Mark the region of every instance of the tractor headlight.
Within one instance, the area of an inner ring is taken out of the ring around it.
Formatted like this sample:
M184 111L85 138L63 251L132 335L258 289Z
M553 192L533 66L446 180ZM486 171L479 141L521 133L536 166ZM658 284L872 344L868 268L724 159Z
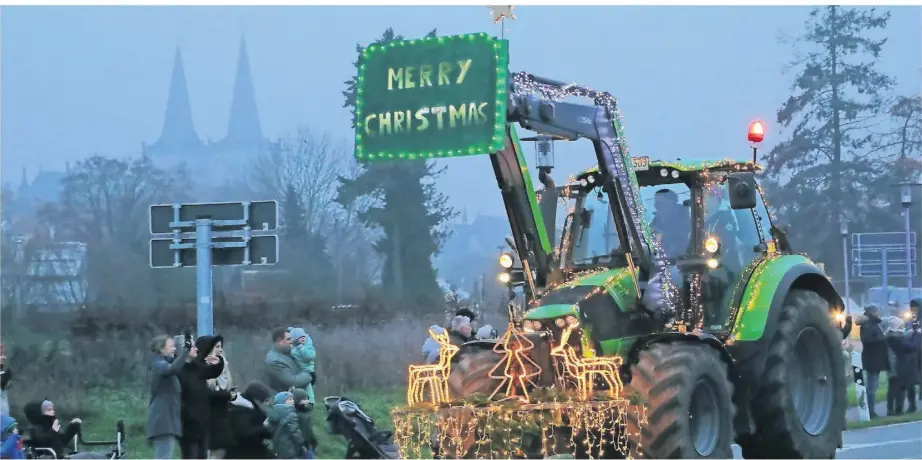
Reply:
M719 261L715 258L710 258L706 260L706 264L709 269L714 269L718 268L719 265Z
M502 268L508 269L512 267L513 265L513 258L510 254L506 253L504 253L500 255L499 259L499 263Z
M718 240L714 237L710 237L705 240L704 245L706 252L713 254L718 252L720 245Z
M506 272L503 272L498 275L498 279L501 283L506 284L507 284L511 281L511 277L510 273Z

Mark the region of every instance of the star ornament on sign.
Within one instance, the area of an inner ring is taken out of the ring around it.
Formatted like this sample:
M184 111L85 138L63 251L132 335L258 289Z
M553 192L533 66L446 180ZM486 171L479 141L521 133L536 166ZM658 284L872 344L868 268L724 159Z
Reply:
M497 23L507 18L511 20L515 20L517 18L513 12L514 6L509 5L507 6L489 6L493 19L493 23Z

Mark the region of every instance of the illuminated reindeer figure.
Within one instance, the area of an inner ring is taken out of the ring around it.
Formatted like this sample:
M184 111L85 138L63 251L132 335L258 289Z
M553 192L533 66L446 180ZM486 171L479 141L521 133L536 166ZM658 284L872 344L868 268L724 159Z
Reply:
M450 373L450 362L454 355L459 351L459 347L450 343L448 332L435 333L431 329L429 332L433 339L440 345L439 360L436 364L428 365L409 365L409 383L407 395L408 406L412 406L423 401L426 387L428 386L433 404L437 404L449 401L448 377Z
M623 387L618 370L623 360L619 357L578 357L573 347L568 345L569 338L573 330L573 326L565 328L562 332L559 344L552 349L551 355L562 359L564 364L565 372L576 379L578 394L582 400L589 400L594 388L594 378L599 375L609 387L608 394L613 399L619 397Z

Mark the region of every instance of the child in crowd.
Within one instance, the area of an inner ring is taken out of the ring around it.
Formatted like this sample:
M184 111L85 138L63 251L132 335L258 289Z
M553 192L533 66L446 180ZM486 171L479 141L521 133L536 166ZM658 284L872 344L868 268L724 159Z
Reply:
M316 380L315 366L316 350L310 337L303 328L293 327L289 329L291 337L292 343L291 355L295 360L301 370L310 373L313 381L304 388L308 396L310 405L315 405L314 387Z
M287 391L278 393L273 399L274 404L269 413L268 419L269 427L272 432L272 444L276 457L280 459L303 459L306 455L303 437L298 416L295 411L293 394Z
M426 338L422 347L422 353L426 364L432 364L438 361L441 346L430 336ZM445 332L445 329L437 325L433 325L428 329L435 334L441 334Z
M24 459L23 444L21 435L19 433L17 421L6 413L0 415L0 458L7 459Z
M301 389L294 389L292 392L293 396L295 411L298 417L302 434L304 439L304 445L306 449L306 459L313 459L316 451L317 441L312 428L311 421L311 413L313 406L310 402L309 397L306 391Z

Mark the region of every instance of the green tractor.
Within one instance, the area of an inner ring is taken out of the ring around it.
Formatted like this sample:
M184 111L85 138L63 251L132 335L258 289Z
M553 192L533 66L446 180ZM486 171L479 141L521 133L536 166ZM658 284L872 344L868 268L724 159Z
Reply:
M549 350L559 342L565 327L578 327L569 344L584 356L620 356L624 363L620 371L627 392L647 407L647 424L629 414L625 429L638 454L652 458L730 458L734 441L740 445L746 458L833 458L845 427L846 392L839 332L831 319L844 305L821 268L804 256L792 254L782 231L773 225L755 179L756 165L751 162L664 162L630 157L623 134L616 100L609 94L524 73L508 74L507 42L479 34L374 44L363 51L358 79L356 113L356 157L361 161L430 159L483 154L490 159L510 223L516 263L504 278L522 287L529 307L520 325L536 344L531 357L545 369L555 368ZM539 134L572 141L585 138L593 147L598 166L581 173L574 182L558 188L543 170L541 200L534 189L514 124ZM456 356L448 381L451 397L460 400L494 391L497 382L488 375L499 359L490 340L465 343ZM556 204L565 201L568 211L558 243L554 244ZM551 372L544 372L537 386L553 384ZM590 105L571 102L572 98L590 99Z

